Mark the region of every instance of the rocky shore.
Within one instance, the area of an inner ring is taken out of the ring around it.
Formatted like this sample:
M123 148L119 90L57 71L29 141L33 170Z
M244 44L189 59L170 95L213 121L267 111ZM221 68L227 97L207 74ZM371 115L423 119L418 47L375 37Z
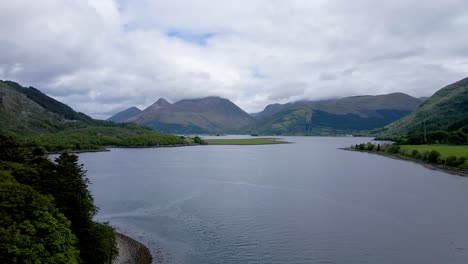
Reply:
M116 240L119 253L118 257L113 261L113 264L151 264L153 259L149 249L141 243L127 236L120 233L116 233Z

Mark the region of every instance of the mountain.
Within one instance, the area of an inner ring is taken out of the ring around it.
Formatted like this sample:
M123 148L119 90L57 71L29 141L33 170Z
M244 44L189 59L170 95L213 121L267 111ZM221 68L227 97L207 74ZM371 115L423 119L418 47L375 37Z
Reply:
M46 95L39 90L33 87L24 87L19 84L15 82L9 81L2 81L3 85L6 85L24 95L29 99L39 105L43 108L51 112L59 115L68 120L78 120L90 123L95 123L95 120L88 116L82 113L74 111L71 107L56 100Z
M131 107L118 113L107 120L110 121L118 123L123 122L128 119L141 113L142 112L139 108L135 107Z
M24 87L15 82L5 81L0 81L0 135L12 135L33 145L41 146L48 151L79 150L92 150L101 149L106 146L143 146L176 145L187 144L185 140L176 136L159 134L152 130L135 124L116 124L108 121L96 120L82 113L76 112L70 107L46 95L33 87Z
M468 78L456 82L441 89L428 99L413 113L385 127L380 133L384 135L400 135L412 133L422 133L424 128L428 131L442 130L447 131L454 131L463 128L468 129Z
M55 131L65 124L65 117L47 110L33 100L29 99L26 95L11 87L8 82L0 81L0 133L9 134L22 134L45 133Z
M161 132L174 133L210 133L233 132L239 131L242 128L255 122L253 118L228 99L217 97L205 97L207 98L181 100L172 104L162 98L141 112L120 122L131 122L151 127ZM121 113L117 114L107 120L111 120Z
M278 105L269 106L262 112L257 115L258 123L245 129L251 133L268 134L326 135L330 135L352 133L356 133L382 127L409 114L417 108L423 101L402 93L393 93L384 95L370 96L356 96L323 101L307 101Z

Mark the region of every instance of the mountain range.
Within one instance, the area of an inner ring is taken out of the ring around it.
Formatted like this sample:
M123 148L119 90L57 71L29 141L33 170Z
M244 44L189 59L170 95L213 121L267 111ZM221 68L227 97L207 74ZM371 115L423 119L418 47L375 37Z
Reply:
M393 93L382 95L372 96L368 95L364 96L356 96L330 100L318 101L303 101L281 105L277 104L267 106L264 111L260 112L256 116L258 120L256 124L248 129L260 134L315 135L333 135L340 134L357 133L383 127L409 114L417 108L423 101L402 93Z
M429 98L415 98L402 93L394 93L374 96L368 95L318 101L302 101L269 105L261 112L250 115L230 101L219 97L210 97L195 99L187 99L172 103L162 98L143 110L133 107L114 115L107 121L97 120L78 112L32 87L24 87L17 83L9 81L0 81L0 133L27 136L75 132L81 129L79 135L85 134L95 139L91 144L103 145L126 140L138 135L138 144L147 144L140 140L148 135L149 131L140 126L130 124L135 123L167 133L243 133L273 135L337 135L350 134L399 135L439 130L449 131L468 130L468 77L441 89ZM106 141L103 135L107 132L111 133L114 140ZM149 135L155 145L159 142Z
M169 133L219 133L228 132L233 133L240 132L242 128L255 123L255 119L229 100L218 97L208 97L197 99L187 99L178 101L172 104L163 98L158 99L155 103L151 105L142 111L135 107L130 108L120 112L107 120L127 123L131 122L147 126L162 132Z
M182 100L172 104L161 98L152 105L142 111L135 107L131 107L112 116L109 121L128 123L132 122L151 127L159 131L169 133L240 133L265 134L331 135L351 133L384 127L394 121L409 114L417 108L423 101L402 93L395 93L386 95L370 96L357 96L338 99L318 101L301 101L284 104L270 104L261 112L249 115L229 100L217 97L209 97L198 99Z
M379 133L385 135L396 135L422 133L425 131L435 131L439 130L448 131L454 131L465 128L468 132L468 77L457 82L442 88L424 102L416 111L405 117L383 128Z

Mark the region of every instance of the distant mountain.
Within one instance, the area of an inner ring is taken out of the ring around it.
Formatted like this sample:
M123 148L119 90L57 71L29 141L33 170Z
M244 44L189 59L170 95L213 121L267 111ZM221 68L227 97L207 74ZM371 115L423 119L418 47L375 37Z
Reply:
M425 127L426 131L433 131L437 130L454 131L463 128L468 129L468 78L467 78L447 86L441 89L428 99L413 113L389 125L382 130L380 134L389 135L400 135L412 133L422 133Z
M218 97L205 97L207 98L181 100L172 104L161 98L142 112L119 122L131 122L151 127L161 132L174 133L210 133L233 132L239 131L242 128L255 122L253 118L229 100ZM111 120L122 113L117 114L107 120Z
M276 103L267 105L264 110L258 113L255 113L254 116L257 120L263 120L268 118L272 116L278 112L284 109L315 103L322 102L320 101L309 101L303 100L305 101L299 101L282 104Z
M391 94L372 96L356 96L339 99L313 102L306 101L281 105L270 105L262 112L257 115L258 122L254 125L245 129L250 133L269 134L322 135L330 135L352 133L356 133L382 127L409 114L417 108L423 101L402 93L393 93Z
M135 107L131 107L127 109L120 112L116 114L107 120L114 122L119 123L123 122L128 119L141 113L142 112L139 108Z

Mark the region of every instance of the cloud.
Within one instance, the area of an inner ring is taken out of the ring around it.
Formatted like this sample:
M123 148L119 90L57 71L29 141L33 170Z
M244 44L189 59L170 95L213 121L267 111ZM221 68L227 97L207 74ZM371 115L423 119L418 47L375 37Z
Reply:
M282 1L259 0L219 1L203 0L143 1L115 0L48 0L36 1L17 0L0 2L0 79L11 79L26 85L32 85L72 106L77 110L102 118L133 105L144 108L160 97L174 100L214 95L229 98L247 111L256 113L270 103L307 99L311 100L362 94L377 94L400 91L416 96L428 96L443 86L467 76L468 70L468 36L465 31L468 26L468 2L461 0L429 1L410 0L384 1L360 0L306 1L302 0Z

